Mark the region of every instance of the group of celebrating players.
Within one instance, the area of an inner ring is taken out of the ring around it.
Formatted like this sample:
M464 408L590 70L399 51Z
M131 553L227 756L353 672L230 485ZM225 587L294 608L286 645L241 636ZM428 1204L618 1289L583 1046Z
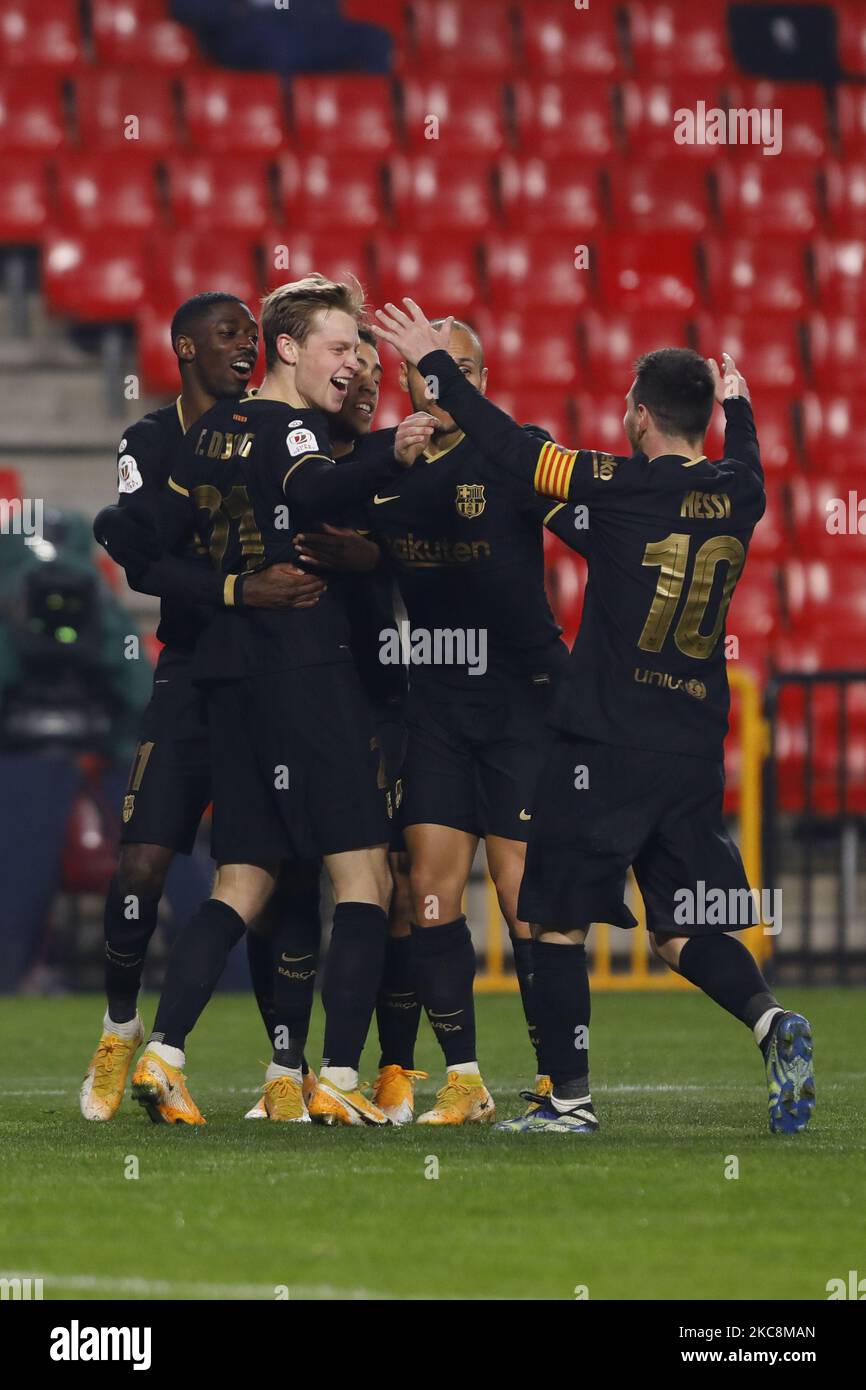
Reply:
M627 870L634 867L654 952L752 1030L765 1060L772 1131L804 1130L815 1106L810 1023L777 1003L752 956L725 920L680 922L677 893L700 884L752 902L740 856L722 822L723 750L729 702L724 650L725 615L766 498L747 385L728 356L720 367L683 348L663 348L640 359L625 401L629 456L562 448L537 426L520 426L488 400L483 346L472 327L451 318L430 322L411 299L367 316L360 284L310 275L266 296L259 325L247 306L227 293L200 294L180 307L170 327L182 385L177 401L129 427L118 451L118 501L100 512L93 529L135 589L161 598L160 655L123 806L121 857L105 904L106 1017L80 1092L82 1115L103 1122L117 1113L144 1031L136 1000L171 858L189 852L211 801L214 890L176 934L152 1031L132 1075L132 1093L156 1122L205 1124L184 1079L186 1040L213 993L232 947L245 935L253 987L272 1050L262 1093L246 1118L356 1125L493 1123L496 1110L478 1066L473 988L476 955L461 904L480 837L507 925L536 1069L524 1112L497 1125L507 1131L593 1133L598 1127L589 1084L590 996L584 940L593 920L635 926L624 899ZM543 526L587 557L589 574L582 625L569 655L544 591ZM335 912L322 985L326 1032L318 1076L304 1057L319 959L321 866L329 877ZM447 1077L431 1109L415 1117L415 1042L423 1009L442 1048ZM413 409L396 429L373 430L382 372L378 342L392 344ZM371 1096L357 1072L374 1012L382 1054ZM725 459L710 463L701 447L716 401L726 412ZM267 368L262 387L249 393L261 336Z

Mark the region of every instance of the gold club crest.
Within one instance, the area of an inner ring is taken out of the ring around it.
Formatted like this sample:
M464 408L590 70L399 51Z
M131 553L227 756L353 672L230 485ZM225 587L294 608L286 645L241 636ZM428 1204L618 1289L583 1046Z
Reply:
M459 484L456 490L455 504L458 514L467 519L473 519L481 515L485 509L486 503L483 484Z
M124 824L128 823L132 816L134 808L134 794L127 794L124 798L122 810L122 819Z

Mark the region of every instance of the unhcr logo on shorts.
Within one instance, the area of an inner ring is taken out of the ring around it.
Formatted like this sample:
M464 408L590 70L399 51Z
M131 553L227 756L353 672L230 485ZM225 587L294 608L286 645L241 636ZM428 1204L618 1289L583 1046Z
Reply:
M763 923L764 935L777 935L782 929L782 893L780 889L740 889L707 888L705 880L698 880L694 889L682 888L675 891L673 921L678 926L710 926L733 931Z
M438 629L412 628L409 620L402 620L397 628L388 628L380 631L380 662L384 665L434 665L466 667L469 675L484 675L487 670L487 629Z

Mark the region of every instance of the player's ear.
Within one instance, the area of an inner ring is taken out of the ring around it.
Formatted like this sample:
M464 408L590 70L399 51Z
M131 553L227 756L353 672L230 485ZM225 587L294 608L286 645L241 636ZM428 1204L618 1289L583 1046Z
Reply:
M488 367L482 367L480 374L480 381L479 390L482 395L486 395L488 380Z
M192 338L187 335L179 335L175 341L175 350L180 361L187 363L194 361L196 355L195 344Z
M279 334L276 340L276 348L279 359L286 365L297 365L298 357L298 346L295 340L289 334Z
M405 360L401 360L399 367L399 379L400 389L405 392L408 392L409 388L408 377L408 368Z

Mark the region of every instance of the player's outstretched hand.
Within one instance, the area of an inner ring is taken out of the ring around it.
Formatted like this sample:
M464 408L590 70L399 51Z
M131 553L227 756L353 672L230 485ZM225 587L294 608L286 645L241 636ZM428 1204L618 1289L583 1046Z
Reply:
M729 399L743 398L750 402L750 396L746 380L739 372L733 359L728 353L722 352L722 359L723 366L721 371L715 359L711 358L707 360L713 377L715 389L715 399L720 404Z
M315 575L311 575L288 563L279 563L244 577L242 592L244 606L258 608L309 608L315 605L327 586L324 580Z
M418 305L410 298L404 297L405 312L389 301L384 310L375 311L380 324L371 326L378 337L392 344L405 360L415 365L429 352L439 349L447 349L453 322L453 316L448 317L439 329L434 329Z
M334 570L361 573L369 573L377 568L381 557L378 545L348 528L340 528L324 523L324 533L297 534L294 544L300 559L304 562Z
M435 418L422 410L403 419L397 427L394 444L394 458L405 468L409 468L429 442L436 425Z

